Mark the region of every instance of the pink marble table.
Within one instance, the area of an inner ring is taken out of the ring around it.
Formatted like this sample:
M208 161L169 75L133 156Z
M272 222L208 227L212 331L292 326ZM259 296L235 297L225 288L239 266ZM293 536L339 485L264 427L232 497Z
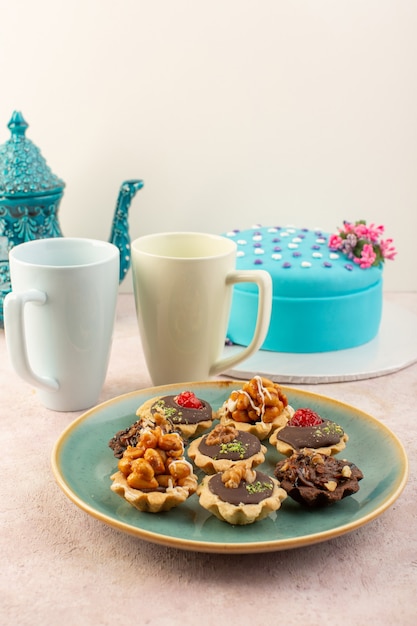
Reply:
M417 623L417 363L397 372L368 380L297 386L356 406L385 423L401 440L409 457L410 475L405 490L391 508L367 525L330 541L297 549L259 554L233 555L190 552L149 543L118 531L89 516L67 499L55 482L50 465L51 449L62 431L79 414L55 413L41 407L35 391L15 375L8 361L4 334L0 331L1 474L0 545L0 623L24 626L147 624L158 626L172 625L273 624L349 625L364 626L369 624L406 626ZM114 340L108 373L100 401L151 385L144 361L138 334L132 294L120 295ZM417 293L386 294L390 300L417 314Z

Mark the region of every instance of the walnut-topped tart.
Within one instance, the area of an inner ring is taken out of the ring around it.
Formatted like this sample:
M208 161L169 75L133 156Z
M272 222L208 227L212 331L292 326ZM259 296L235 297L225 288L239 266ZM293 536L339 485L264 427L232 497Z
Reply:
M189 458L194 462L196 466L202 469L205 473L210 474L226 470L238 462L244 461L247 467L255 467L261 464L265 459L266 447L262 445L259 439L253 434L239 430L232 424L226 425L218 424L212 431L191 442L187 450Z
M219 519L234 525L247 525L263 519L273 512L279 509L282 501L286 498L287 494L280 486L278 480L252 468L248 468L244 461L240 461L227 470L211 475L206 475L197 490L200 500L200 505L209 511Z

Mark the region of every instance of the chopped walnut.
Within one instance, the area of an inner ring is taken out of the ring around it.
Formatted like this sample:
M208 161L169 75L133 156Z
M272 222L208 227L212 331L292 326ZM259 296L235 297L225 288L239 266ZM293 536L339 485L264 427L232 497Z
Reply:
M344 465L342 469L341 473L344 478L350 478L352 474L352 471L349 465Z
M311 457L311 460L313 464L318 465L324 465L324 461L325 463L323 456L319 453L313 453ZM308 454L308 450L304 449L304 453Z
M256 471L248 467L246 463L243 460L242 462L238 462L233 466L224 472L222 476L222 481L227 488L237 488L242 480L246 480L247 482L251 483L255 480L256 476Z
M228 443L234 440L239 435L239 431L232 425L225 425L219 424L206 436L205 443L210 446L213 445L218 445L222 443Z

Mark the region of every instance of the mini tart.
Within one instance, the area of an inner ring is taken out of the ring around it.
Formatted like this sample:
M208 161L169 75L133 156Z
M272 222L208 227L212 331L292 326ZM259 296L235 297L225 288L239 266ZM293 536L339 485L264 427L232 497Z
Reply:
M177 396L170 395L168 396L159 396L150 399L138 408L137 415L155 420L155 415L161 415L170 421L177 430L180 431L185 439L189 439L200 435L208 430L213 425L213 414L211 406L206 401L199 399L203 406L201 409L189 408L181 406L174 401Z
M291 456L293 453L305 448L311 448L318 452L329 456L337 454L345 448L349 437L337 423L324 419L322 423L316 426L291 426L287 424L280 427L272 433L269 439L270 444L276 448L278 452L286 456Z
M219 423L211 432L196 439L191 442L187 449L188 457L193 461L195 465L201 469L207 474L212 474L224 471L239 462L244 461L248 468L255 467L264 462L267 449L261 443L257 436L239 430L232 425L226 426Z
M305 449L277 463L274 473L283 488L293 500L310 507L318 507L331 504L357 492L360 488L358 483L363 477L363 473L357 466L346 460L342 460L323 454L311 449Z
M180 433L166 433L160 425L153 428L143 428L140 432L135 446L128 446L118 462L118 471L111 476L112 482L111 489L139 510L154 513L168 510L180 504L196 491L198 483L197 477L194 473L192 465L184 456L184 442Z
M282 502L287 496L286 492L280 486L277 480L256 470L247 468L244 464L236 465L228 470L211 475L206 475L198 487L197 492L199 499L200 505L221 520L233 525L247 525L261 520L280 508ZM238 479L233 486L227 486L229 481L228 476L238 470Z
M129 487L126 478L122 472L118 471L111 476L112 484L110 489L122 497L134 507L143 512L157 513L169 510L181 504L190 496L197 491L198 480L196 475L192 474L186 479L181 486L176 486L168 487L163 491L143 491Z
M238 429L254 435L262 441L278 428L284 426L291 417L294 411L288 404L287 398L279 386L268 379L259 376L255 376L238 390L233 391L217 412L217 417L223 425L233 425Z

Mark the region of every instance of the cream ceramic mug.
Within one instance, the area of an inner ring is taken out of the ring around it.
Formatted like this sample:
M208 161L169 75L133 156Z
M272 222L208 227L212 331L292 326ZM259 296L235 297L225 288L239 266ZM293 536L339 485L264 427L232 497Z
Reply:
M97 403L107 373L115 316L118 290L120 253L116 246L106 242L80 238L53 238L29 241L12 248L9 255L12 290L6 297L4 303L4 320L6 343L11 362L18 375L37 388L40 400L47 408L58 411L73 411L86 409Z
M235 269L236 245L232 240L217 235L189 232L170 232L143 236L132 242L132 273L138 324L147 365L153 384L158 385L179 382L201 381L217 375L249 357L262 345L269 327L272 303L272 282L269 273L264 270L239 271ZM252 340L248 346L230 357L222 358L226 335L231 302L233 283L252 282L258 284L259 294L258 317Z

